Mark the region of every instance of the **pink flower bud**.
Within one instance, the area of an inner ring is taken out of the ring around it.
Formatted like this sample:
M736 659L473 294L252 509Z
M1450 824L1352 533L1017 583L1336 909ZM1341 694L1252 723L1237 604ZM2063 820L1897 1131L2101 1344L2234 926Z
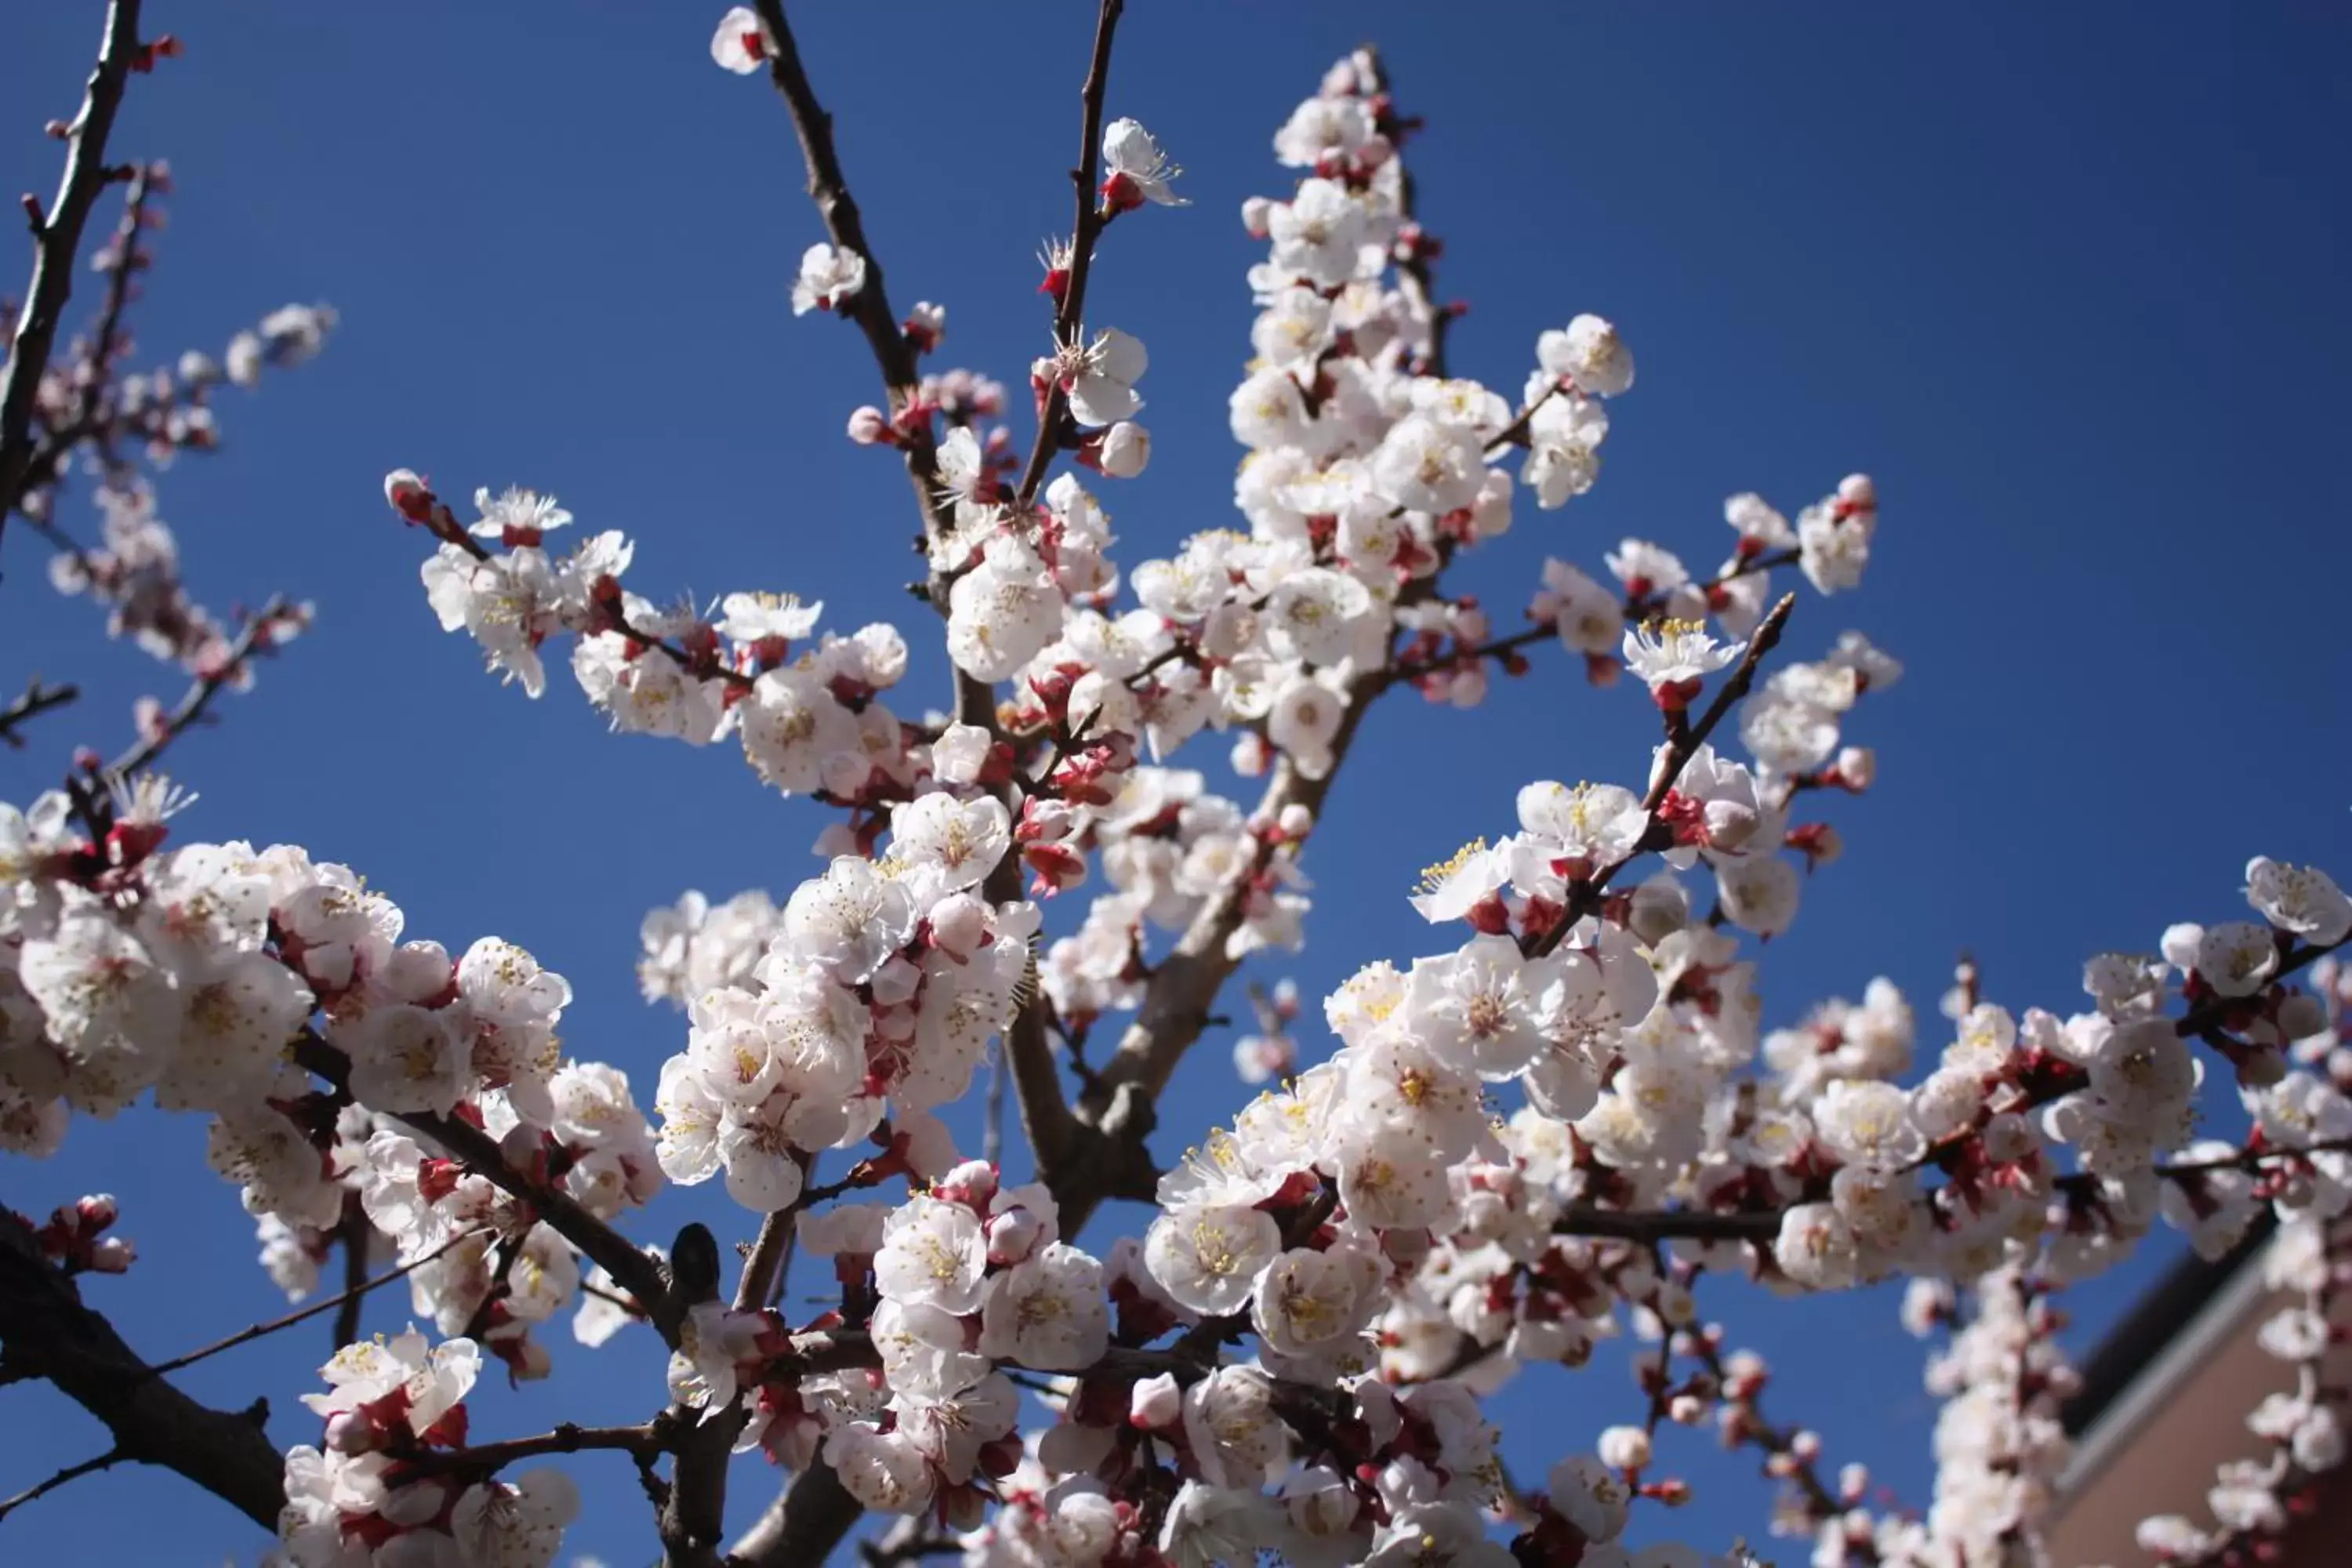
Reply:
M1130 479L1139 476L1147 466L1150 452L1150 438L1147 428L1132 421L1121 421L1109 426L1097 438L1094 466L1108 479Z
M961 1204L984 1215L999 1186L997 1168L984 1161L971 1160L958 1164L939 1180L933 1189L933 1194L943 1201Z
M1269 199L1262 196L1254 196L1246 199L1243 205L1242 216L1244 231L1250 237L1262 239L1267 237L1269 215L1275 204Z
M1131 1392L1129 1421L1134 1427L1148 1431L1161 1430L1172 1426L1181 1416L1181 1390L1172 1374L1164 1373L1136 1382Z
M932 944L957 959L968 959L978 948L987 931L987 907L983 900L969 893L957 893L941 900L929 914Z
M331 1451L350 1455L364 1454L380 1447L383 1433L377 1425L359 1410L347 1410L331 1416L326 1426L323 1444Z
M1875 755L1873 750L1866 747L1849 746L1841 749L1833 764L1838 776L1846 788L1857 793L1867 790L1875 780Z
M76 1204L76 1211L82 1224L92 1233L103 1230L114 1224L119 1215L119 1205L113 1194L100 1194L83 1196Z
M887 415L880 408L871 405L861 405L852 412L847 426L848 437L855 443L861 445L895 444L896 437Z
M389 504L410 523L430 524L437 502L433 491L415 471L403 468L388 472L384 481L384 492Z
M985 1226L989 1263L1007 1267L1025 1261L1042 1242L1045 1227L1042 1220L1034 1212L1024 1207L1016 1207L996 1215Z

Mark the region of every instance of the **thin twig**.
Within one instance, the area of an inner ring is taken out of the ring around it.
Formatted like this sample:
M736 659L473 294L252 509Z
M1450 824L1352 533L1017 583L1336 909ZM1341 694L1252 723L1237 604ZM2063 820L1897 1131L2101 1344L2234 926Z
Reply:
M522 1254L522 1237L507 1237L499 1243L499 1258L483 1298L469 1316L462 1336L478 1342L490 1326L494 1310L509 1294L513 1271Z
M669 1449L673 1438L671 1424L665 1418L660 1417L633 1426L587 1427L565 1422L545 1434L452 1450L422 1449L395 1456L402 1468L422 1474L488 1475L509 1464L533 1458L595 1450L623 1451L647 1460Z
M0 741L14 749L21 749L27 743L17 731L17 727L40 713L77 700L79 690L75 685L46 686L37 675L30 679L23 694L0 710Z
M450 1238L440 1246L377 1276L362 1279L336 1295L313 1302L278 1319L257 1323L226 1337L148 1369L148 1375L163 1375L330 1311L354 1303L377 1289L400 1279L482 1232L471 1229ZM339 1338L339 1346L352 1342L355 1335Z
M353 1343L358 1340L368 1282L366 1274L367 1248L374 1227L355 1195L347 1195L344 1215L336 1235L342 1250L344 1291L334 1326L334 1350Z
M1123 8L1123 0L1102 0L1088 69L1081 89L1082 122L1079 162L1069 173L1076 190L1076 215L1069 269L1055 315L1054 340L1057 347L1074 342L1083 331L1085 297L1093 255L1108 216L1096 198L1098 150L1113 37ZM1048 384L1039 413L1039 428L1013 503L1016 515L1024 514L1034 500L1059 442L1059 426L1066 406L1066 395L1057 381Z
M0 1502L0 1520L4 1520L16 1509L79 1478L109 1468L128 1459L130 1456L118 1447L88 1460L66 1467L32 1487Z
M36 256L31 278L5 365L0 365L0 530L22 500L37 449L33 430L37 395L71 291L72 279L88 218L109 176L105 149L140 46L138 33L142 0L110 0L100 56L88 81L81 107L67 131L68 154L57 195L45 213L35 212Z
M1649 826L1634 849L1591 877L1570 884L1567 906L1554 924L1525 945L1530 957L1552 952L1580 920L1599 908L1604 892L1615 877L1651 848L1665 847L1658 841L1668 832L1662 816L1664 805L1685 767L1733 707L1749 691L1763 658L1777 645L1796 601L1792 593L1782 597L1758 625L1738 666L1696 723L1676 723L1641 805L1649 816Z
M467 1169L529 1205L540 1221L546 1223L593 1261L603 1266L621 1288L635 1298L666 1342L676 1348L683 1310L666 1286L655 1260L580 1205L559 1185L516 1170L503 1158L499 1143L485 1131L456 1117L404 1112L384 1114L437 1142ZM294 1043L296 1063L340 1089L347 1089L351 1062L343 1053L314 1032L305 1030Z
M142 737L104 767L102 777L109 781L122 781L151 766L178 736L203 721L215 695L242 674L256 653L268 650L279 621L289 613L283 596L273 596L259 613L248 618L236 637L216 665L196 678L180 701L153 731Z

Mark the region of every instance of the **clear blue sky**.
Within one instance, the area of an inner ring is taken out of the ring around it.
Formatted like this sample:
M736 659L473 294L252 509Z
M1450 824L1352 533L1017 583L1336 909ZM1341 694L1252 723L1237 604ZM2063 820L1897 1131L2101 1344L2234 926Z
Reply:
M1835 808L1851 856L1816 879L1763 980L1772 1023L1887 973L1932 1014L1956 951L1975 949L1995 999L2072 1009L2088 952L2151 945L2168 921L2229 915L2252 852L2352 869L2352 786L2337 697L2352 669L2332 591L2352 368L2343 152L2352 25L2331 5L1496 7L1136 0L1121 31L1109 101L1164 138L1198 205L1119 224L1096 269L1091 314L1146 341L1155 468L1108 495L1130 563L1232 519L1224 398L1247 352L1242 198L1284 190L1267 140L1331 58L1375 37L1429 132L1412 149L1448 297L1469 300L1456 368L1516 390L1539 330L1590 309L1617 321L1640 361L1595 492L1480 553L1465 580L1514 618L1547 552L1585 563L1635 531L1711 564L1727 542L1721 499L1754 488L1790 510L1864 468L1885 498L1877 560L1859 596L1801 604L1789 646L1808 658L1852 625L1906 659L1910 675L1853 726L1883 760L1878 791ZM704 46L719 7L154 3L189 56L133 84L116 150L173 159L180 185L139 330L142 361L208 347L285 300L331 300L344 322L323 360L224 408L228 452L165 475L160 496L207 602L314 597L320 627L172 763L205 796L185 834L295 841L361 869L453 948L492 931L528 945L576 987L567 1040L651 1085L683 1022L637 1001L630 968L641 913L685 889L791 889L822 817L764 792L735 752L609 734L562 676L539 705L482 676L470 643L437 632L378 481L394 465L426 469L452 493L515 482L555 490L588 527L630 531L640 592L784 588L826 600L830 626L895 616L919 649L907 708L945 690L928 615L903 596L913 521L897 463L839 435L876 377L854 331L786 309L793 262L820 233L774 94L712 68ZM1045 339L1032 251L1064 225L1090 5L796 6L795 23L897 299L949 304L948 363L1017 380ZM1310 949L1290 970L1315 996L1362 961L1433 948L1402 896L1418 867L1507 826L1513 791L1530 777L1636 779L1655 722L1636 693L1593 694L1550 656L1474 716L1397 703L1373 720L1307 863L1318 884ZM143 1256L131 1278L90 1288L135 1345L160 1358L279 1311L231 1190L202 1171L200 1123L144 1112L76 1129L57 1161L0 1167L0 1201L28 1211L110 1187ZM1767 1398L1925 1503L1929 1402L1884 1293L1788 1307L1716 1287L1705 1304L1810 1385ZM33 536L12 529L0 566L0 687L37 669L89 694L0 763L0 798L28 800L78 741L120 744L133 695L178 684L47 588ZM121 1473L82 1481L0 1527L9 1561L249 1562L261 1543L226 1507L172 1479ZM0 192L54 185L43 118L70 113L100 27L97 0L14 6L0 65ZM552 1386L477 1396L477 1432L520 1436L556 1417L639 1419L660 1397L658 1346L642 1329L592 1356L557 1331ZM1620 1362L1576 1375L1538 1368L1500 1402L1523 1478L1640 1408ZM190 1390L222 1405L268 1394L281 1443L316 1435L299 1405L328 1337L315 1323L191 1372ZM0 1389L0 1494L105 1446L92 1422L38 1385ZM1666 1453L1713 1489L1675 1524L1693 1541L1762 1540L1765 1489L1694 1435ZM578 1550L632 1563L655 1549L626 1468L590 1455ZM1187 1062L1162 1121L1192 1129L1240 1099L1220 1037ZM642 1235L698 1216L748 1231L716 1184L663 1199ZM2085 1338L2147 1266L2078 1294ZM732 1510L747 1518L771 1489L747 1468ZM406 1302L378 1300L370 1327L398 1328Z

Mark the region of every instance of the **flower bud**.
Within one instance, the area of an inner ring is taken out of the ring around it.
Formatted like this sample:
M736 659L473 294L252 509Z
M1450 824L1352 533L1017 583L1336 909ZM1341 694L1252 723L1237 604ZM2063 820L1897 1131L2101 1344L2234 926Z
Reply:
M110 1237L100 1241L91 1250L89 1268L93 1272L120 1275L126 1272L135 1258L135 1248L130 1240L121 1237Z
M1649 1434L1642 1428L1629 1426L1618 1426L1607 1428L1601 1434L1596 1446L1596 1453L1604 1464L1614 1469L1639 1469L1648 1465L1652 1457L1652 1447Z
M847 425L847 435L854 443L863 446L895 443L895 433L885 412L874 405L861 405L853 411Z
M375 1423L358 1410L346 1410L331 1416L327 1424L323 1441L328 1450L347 1455L364 1454L379 1447L382 1435Z
M1026 1261L1044 1239L1045 1226L1042 1218L1026 1207L1015 1207L991 1218L984 1226L990 1264L1007 1267Z
M1129 479L1139 476L1148 465L1150 453L1150 437L1145 427L1132 421L1122 420L1109 426L1097 438L1094 466L1108 478Z
M434 492L415 471L400 468L388 473L384 480L384 490L388 503L410 523L425 524L430 522L436 501Z
M955 1166L934 1184L933 1195L946 1202L961 1204L984 1215L998 1189L999 1181L996 1168L986 1161L968 1160Z
M929 916L931 944L958 960L969 959L987 934L988 912L986 902L967 891L950 895L933 907Z
M1149 1432L1171 1427L1181 1416L1181 1391L1172 1374L1163 1373L1137 1382L1131 1392L1129 1421L1133 1426Z

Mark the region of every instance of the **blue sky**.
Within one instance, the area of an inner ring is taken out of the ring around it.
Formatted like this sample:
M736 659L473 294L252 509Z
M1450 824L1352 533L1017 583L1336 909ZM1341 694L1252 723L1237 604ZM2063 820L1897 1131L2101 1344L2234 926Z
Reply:
M1516 390L1539 331L1588 309L1614 319L1639 359L1595 492L1478 553L1462 577L1510 623L1549 552L1586 564L1633 532L1711 564L1726 544L1721 499L1753 488L1791 511L1855 468L1878 477L1885 521L1864 591L1801 604L1787 646L1808 658L1855 626L1910 665L1852 730L1881 753L1881 785L1834 811L1850 847L1765 964L1771 1022L1889 974L1926 1016L1965 946L1999 1001L2073 1008L2083 956L2234 911L2243 860L2257 852L2352 871L2351 752L2331 697L2352 669L2323 571L2346 497L2335 448L2352 402L2352 321L2338 299L2352 248L2340 172L2351 20L2331 6L1495 7L1139 0L1122 28L1109 104L1162 136L1197 205L1121 222L1097 263L1089 313L1147 342L1154 468L1107 495L1129 563L1233 518L1224 398L1247 353L1242 198L1286 190L1267 139L1331 58L1373 37L1429 132L1411 149L1447 297L1468 300L1456 369ZM359 868L453 948L491 932L525 943L576 987L566 1038L650 1086L683 1021L637 1001L630 968L641 913L685 889L791 889L822 816L764 791L733 752L610 735L567 682L536 705L481 675L470 644L437 632L378 483L391 466L424 468L453 494L514 482L555 490L587 526L631 532L640 592L789 589L827 601L830 626L895 617L919 647L902 711L946 689L928 615L903 595L913 521L897 463L841 438L845 414L877 391L862 341L835 321L790 317L785 284L817 228L782 105L709 66L704 43L719 7L157 4L190 53L132 86L115 151L173 159L180 185L138 329L142 363L208 347L286 300L332 301L344 323L323 360L224 406L227 452L164 475L159 494L207 602L313 597L320 625L172 763L204 796L186 835L294 841ZM1059 0L1017 8L800 6L794 21L897 299L949 305L949 363L1017 380L1045 339L1033 249L1063 225L1091 6ZM1507 820L1517 785L1534 777L1637 780L1655 721L1637 693L1595 694L1551 656L1470 716L1398 700L1371 721L1308 858L1318 906L1294 973L1313 997L1366 959L1433 950L1402 897L1417 868ZM139 1270L90 1289L136 1346L161 1358L279 1311L230 1189L201 1173L199 1123L147 1112L77 1128L57 1161L0 1167L0 1201L33 1212L100 1187L121 1194ZM1926 1503L1929 1404L1885 1292L1790 1306L1717 1285L1702 1302L1784 1369L1766 1405ZM72 743L120 744L133 696L178 683L47 587L35 539L12 529L0 559L0 687L38 669L87 693L0 763L0 797L25 801L56 777ZM250 1562L259 1541L220 1504L173 1480L117 1472L31 1506L5 1527L11 1558ZM0 64L0 190L52 188L57 157L38 121L70 113L100 25L91 3L18 7ZM476 1430L519 1436L556 1419L636 1420L659 1399L657 1345L641 1330L591 1357L558 1332L553 1385L477 1396ZM1577 1374L1538 1369L1498 1403L1523 1479L1641 1406L1619 1360ZM315 1323L192 1370L188 1388L226 1405L268 1394L282 1443L313 1436L299 1405L327 1339ZM94 1423L37 1385L0 1389L0 1494L105 1446ZM1695 1434L1665 1454L1707 1487L1673 1526L1693 1541L1762 1540L1766 1489ZM635 1563L654 1547L626 1469L590 1455L577 1550ZM1185 1064L1162 1120L1181 1134L1239 1102L1222 1036ZM749 1234L716 1186L664 1197L642 1235L700 1216ZM2155 1265L2076 1292L2086 1341ZM733 1509L747 1518L771 1489L747 1468ZM380 1297L369 1325L398 1328L406 1302Z

